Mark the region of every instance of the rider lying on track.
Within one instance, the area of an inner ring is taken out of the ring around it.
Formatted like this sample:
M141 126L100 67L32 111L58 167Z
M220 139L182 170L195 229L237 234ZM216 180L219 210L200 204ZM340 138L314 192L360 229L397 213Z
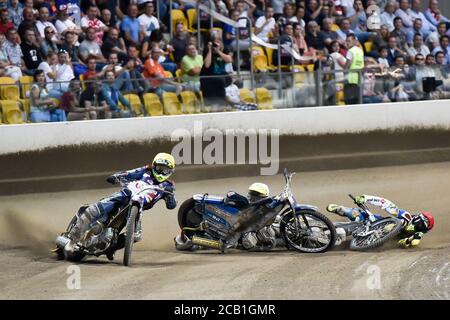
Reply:
M418 246L424 234L431 230L434 225L434 218L430 212L420 212L416 214L412 214L405 210L399 208L389 200L384 198L368 195L360 195L355 198L355 202L358 204L369 204L382 209L398 219L402 220L403 228L402 232L400 233L401 239L397 242L402 248L414 247ZM361 208L353 208L332 204L327 205L327 211L334 213L347 218L352 221L362 221L366 219L366 214ZM382 217L378 215L374 215L376 219L381 219Z
M108 177L107 182L115 184L121 181L129 181L138 180L145 184L158 186L173 194L168 194L153 190L149 190L144 196L143 209L148 211L158 200L165 199L167 209L174 209L177 204L173 193L175 184L167 179L173 174L175 167L175 161L171 154L164 153L160 153L156 155L151 164L132 170L120 172ZM122 190L102 199L98 202L90 205L81 207L79 213L80 217L77 223L71 230L69 236L72 240L66 245L65 250L69 252L73 251L74 245L82 240L85 244L89 239L83 239L87 231L95 228L99 229L95 233L99 233L103 228L105 223L108 219L110 213L115 211L119 207L129 202L131 194L128 189L124 188ZM115 251L123 248L125 241L125 237L121 235L115 248L111 252L107 254L108 259L113 260ZM136 236L137 241L141 240L141 220L137 224Z

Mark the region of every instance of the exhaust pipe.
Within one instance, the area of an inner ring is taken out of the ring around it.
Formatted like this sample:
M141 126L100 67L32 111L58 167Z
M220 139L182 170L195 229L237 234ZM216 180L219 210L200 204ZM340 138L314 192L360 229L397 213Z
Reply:
M61 236L61 235L56 238L56 246L62 248L64 248L69 241L70 243L70 239L64 236Z
M220 241L204 238L199 237L197 236L193 236L192 238L192 242L193 244L211 248L223 251L224 250L224 246L222 242Z

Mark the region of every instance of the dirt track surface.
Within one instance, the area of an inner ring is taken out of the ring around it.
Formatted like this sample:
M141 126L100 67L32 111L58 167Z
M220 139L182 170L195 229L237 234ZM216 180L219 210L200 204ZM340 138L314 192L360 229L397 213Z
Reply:
M436 215L436 228L425 237L420 248L404 250L388 244L378 251L362 253L348 251L344 245L324 254L303 254L282 250L266 253L252 253L235 250L224 255L212 250L193 253L175 252L172 240L178 229L175 211L169 212L162 203L146 213L143 223L144 239L135 246L134 266L130 268L121 266L122 252L117 252L115 262L109 262L105 257L91 258L79 264L81 272L81 289L69 290L66 284L68 278L67 269L73 263L56 261L49 251L56 235L62 231L81 203L93 202L116 189L108 189L0 197L0 289L0 298L5 299L245 299L410 299L450 299L450 227L449 216L450 162L440 163L394 167L301 173L295 176L293 186L298 201L318 205L323 213L328 202L351 205L348 192L382 195L392 200L400 206L412 210L428 209ZM268 183L273 194L280 192L284 179L279 175L270 177L211 180L177 184L177 195L180 202L195 193L223 194L231 189L243 192L251 182L258 180ZM374 277L374 272L380 274L380 283Z

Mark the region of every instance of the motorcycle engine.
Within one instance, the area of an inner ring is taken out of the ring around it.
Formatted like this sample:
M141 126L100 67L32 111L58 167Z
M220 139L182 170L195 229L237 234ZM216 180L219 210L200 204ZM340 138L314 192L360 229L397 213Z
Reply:
M94 235L88 242L86 245L86 249L93 254L99 254L103 252L107 249L112 245L114 245L117 239L116 230L112 228L107 228L102 230L98 235Z

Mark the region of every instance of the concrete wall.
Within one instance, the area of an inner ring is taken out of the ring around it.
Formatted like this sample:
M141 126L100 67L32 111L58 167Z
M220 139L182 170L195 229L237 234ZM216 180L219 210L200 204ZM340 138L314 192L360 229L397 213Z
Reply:
M206 114L105 120L56 123L13 125L0 125L0 154L7 154L26 151L32 151L64 146L85 145L93 145L105 143L147 142L157 139L168 139L176 129L183 129L188 131L193 135L196 130L194 124L201 125L203 131L209 128L213 128L223 131L227 129L279 129L280 135L315 135L366 132L375 130L396 129L411 127L415 127L423 129L442 129L446 130L450 128L450 101L443 100L439 101L412 102L389 104L290 109L259 111L217 113Z

